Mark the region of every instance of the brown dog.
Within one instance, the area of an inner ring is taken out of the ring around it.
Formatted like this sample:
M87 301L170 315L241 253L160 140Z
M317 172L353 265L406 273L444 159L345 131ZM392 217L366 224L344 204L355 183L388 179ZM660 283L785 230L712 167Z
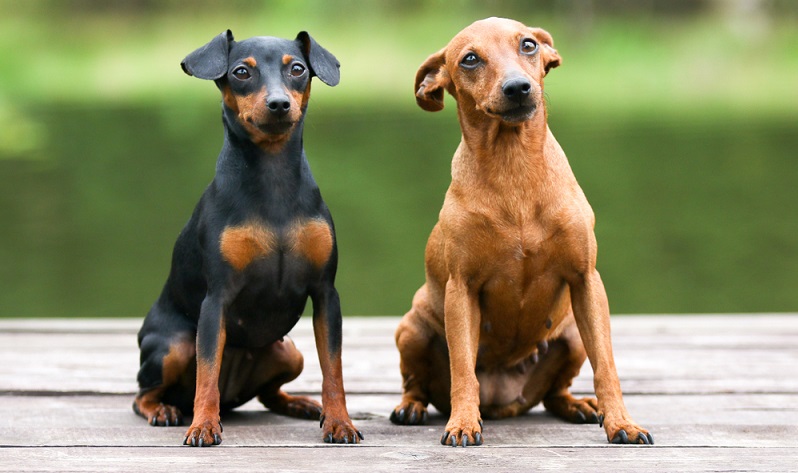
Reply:
M426 421L428 403L451 415L440 442L454 446L482 444L482 417L497 418L518 415L542 401L547 411L574 423L602 423L611 442L653 444L651 435L633 422L624 405L612 353L608 304L603 284L595 265L597 252L594 231L594 215L569 166L567 159L547 125L542 80L561 60L548 33L511 20L492 18L473 23L454 37L445 48L429 57L419 70L415 80L416 100L427 111L442 110L444 89L455 98L463 137L452 162L452 181L426 248L426 284L417 291L411 309L403 318L396 332L404 384L403 398L390 417L396 424L417 424ZM587 356L594 370L596 398L576 399L567 390Z

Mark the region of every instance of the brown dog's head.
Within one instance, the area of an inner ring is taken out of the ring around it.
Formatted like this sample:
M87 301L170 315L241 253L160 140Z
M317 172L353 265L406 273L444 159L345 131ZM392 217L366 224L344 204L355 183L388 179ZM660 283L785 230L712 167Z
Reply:
M543 80L549 70L560 65L561 59L554 47L551 34L539 28L531 28L513 20L497 18L489 18L474 23L457 34L445 48L429 57L418 70L415 80L415 93L418 106L428 111L438 111L444 108L443 91L447 90L458 102L462 110L467 113L476 112L511 124L520 123L532 117L543 104L542 92Z

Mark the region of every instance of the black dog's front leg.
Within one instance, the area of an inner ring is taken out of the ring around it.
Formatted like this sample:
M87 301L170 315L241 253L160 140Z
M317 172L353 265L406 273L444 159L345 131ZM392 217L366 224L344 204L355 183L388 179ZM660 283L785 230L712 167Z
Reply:
M197 371L193 421L185 436L184 444L194 446L209 446L221 444L222 426L220 420L220 406L219 377L226 336L223 314L222 305L218 298L208 295L203 301L198 325L196 342L197 348Z
M323 440L328 443L357 443L364 438L362 433L355 428L350 419L347 409L343 384L341 360L342 320L338 294L335 288L331 286L323 289L312 298L314 307L313 322L316 345L323 377L322 392L322 401L323 411L321 419L321 426L323 430Z

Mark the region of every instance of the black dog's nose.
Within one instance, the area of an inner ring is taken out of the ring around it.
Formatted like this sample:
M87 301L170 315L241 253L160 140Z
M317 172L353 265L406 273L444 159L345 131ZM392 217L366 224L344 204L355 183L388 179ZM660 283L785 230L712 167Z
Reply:
M502 86L502 90L505 96L512 101L519 102L525 98L530 94L532 86L529 80L523 77L515 77L505 81Z
M269 110L272 114L276 116L281 117L287 114L290 109L291 105L289 98L285 96L275 96L268 98L266 104Z

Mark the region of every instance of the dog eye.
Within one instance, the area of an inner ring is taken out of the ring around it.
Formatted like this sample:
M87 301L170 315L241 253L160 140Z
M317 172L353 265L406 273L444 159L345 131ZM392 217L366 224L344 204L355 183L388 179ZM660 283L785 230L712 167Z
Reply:
M520 49L521 53L525 54L530 55L537 51L538 45L533 39L526 39L522 40Z
M460 65L468 69L473 68L477 66L480 62L480 58L474 53L468 53L461 61Z
M290 74L295 77L299 77L303 75L306 70L306 68L302 65L298 63L296 63L291 66Z
M233 75L238 79L241 80L245 80L249 78L250 77L250 73L249 72L246 68L242 67L238 67L233 71Z

